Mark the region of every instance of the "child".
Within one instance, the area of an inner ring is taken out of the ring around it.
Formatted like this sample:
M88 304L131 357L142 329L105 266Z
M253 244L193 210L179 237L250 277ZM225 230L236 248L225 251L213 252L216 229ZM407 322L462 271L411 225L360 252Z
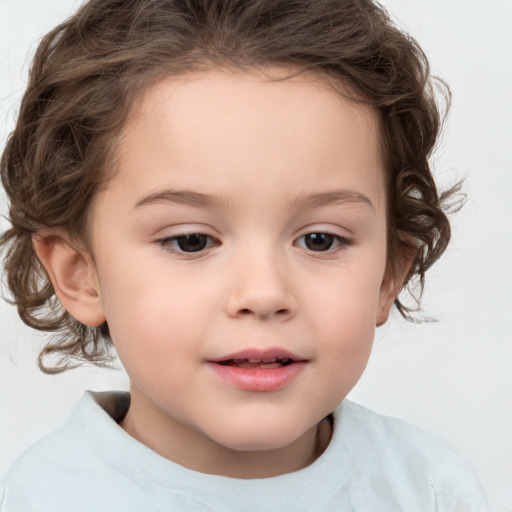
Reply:
M107 365L113 346L130 378L130 393L86 393L62 428L33 445L7 473L1 511L275 510L280 511L485 511L485 500L472 470L437 438L399 421L376 414L345 399L366 366L376 327L385 323L393 303L407 319L414 314L396 296L413 278L422 284L426 271L445 250L451 232L445 214L428 163L441 123L422 49L392 25L383 9L368 0L91 0L72 18L46 36L38 50L16 128L7 145L1 163L2 182L10 200L10 229L2 236L7 282L21 317L30 326L56 333L40 356L40 367L47 372L63 371L84 360Z

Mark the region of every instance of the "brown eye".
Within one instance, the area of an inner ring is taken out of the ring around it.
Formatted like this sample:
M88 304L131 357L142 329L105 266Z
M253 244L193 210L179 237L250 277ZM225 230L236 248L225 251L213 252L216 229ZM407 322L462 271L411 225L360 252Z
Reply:
M315 252L328 252L326 251L334 252L347 246L351 245L351 241L339 235L323 232L317 232L315 233L309 233L300 237L296 242L296 245L304 249Z
M327 233L312 233L304 236L304 240L305 246L309 249L313 251L326 251L332 248L332 246L335 240L335 236Z
M161 239L155 240L155 243L166 251L171 253L184 255L189 254L199 253L212 247L219 245L219 242L209 235L201 233L190 233L192 234L187 234L165 237Z
M186 252L197 252L203 250L207 246L208 240L208 236L203 234L195 233L194 234L186 235L175 237L176 244L181 251Z

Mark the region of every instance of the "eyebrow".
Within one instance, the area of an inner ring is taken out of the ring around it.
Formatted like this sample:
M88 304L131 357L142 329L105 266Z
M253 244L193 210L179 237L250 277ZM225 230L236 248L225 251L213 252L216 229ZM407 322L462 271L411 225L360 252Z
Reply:
M135 209L152 204L164 203L171 203L197 207L212 207L217 206L225 202L212 196L196 192L185 190L174 190L171 189L154 192L146 195L138 199L133 208Z
M366 195L354 190L337 190L323 193L319 193L301 194L292 201L291 206L297 209L309 209L317 207L327 206L342 203L357 203L368 206L375 212L375 208L372 202Z
M199 208L204 207L217 207L225 205L229 202L221 197L209 195L187 190L181 190L165 189L167 190L156 191L143 196L137 200L133 208L136 209L153 204L166 203L185 205ZM291 207L298 210L332 205L342 203L357 203L368 206L375 212L375 208L370 199L360 192L352 190L339 190L321 193L305 193L301 194L292 200L290 204Z

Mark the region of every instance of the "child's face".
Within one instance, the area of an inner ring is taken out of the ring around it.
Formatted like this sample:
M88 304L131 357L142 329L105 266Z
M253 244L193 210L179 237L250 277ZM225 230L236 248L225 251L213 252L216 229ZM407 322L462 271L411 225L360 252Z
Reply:
M127 421L138 438L159 452L194 468L209 472L208 457L192 462L198 450L222 452L278 449L311 450L317 423L335 408L357 382L368 360L376 324L384 322L394 297L392 281L386 278L386 202L383 164L379 148L377 115L304 77L271 83L259 75L210 72L164 81L148 92L124 132L119 150L119 175L96 198L91 211L92 245L96 265L91 272L115 346L131 380L132 404ZM293 364L246 362L274 357L295 359Z

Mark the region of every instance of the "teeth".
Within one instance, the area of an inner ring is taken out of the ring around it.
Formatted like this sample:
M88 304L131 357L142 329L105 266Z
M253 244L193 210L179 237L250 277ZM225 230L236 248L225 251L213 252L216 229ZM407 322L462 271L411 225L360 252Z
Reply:
M245 366L246 364L259 365L263 368L275 367L276 364L284 366L294 363L293 359L285 357L283 358L278 358L272 357L274 358L253 359L255 358L241 359L236 359L228 360L222 363L221 364L239 367Z

